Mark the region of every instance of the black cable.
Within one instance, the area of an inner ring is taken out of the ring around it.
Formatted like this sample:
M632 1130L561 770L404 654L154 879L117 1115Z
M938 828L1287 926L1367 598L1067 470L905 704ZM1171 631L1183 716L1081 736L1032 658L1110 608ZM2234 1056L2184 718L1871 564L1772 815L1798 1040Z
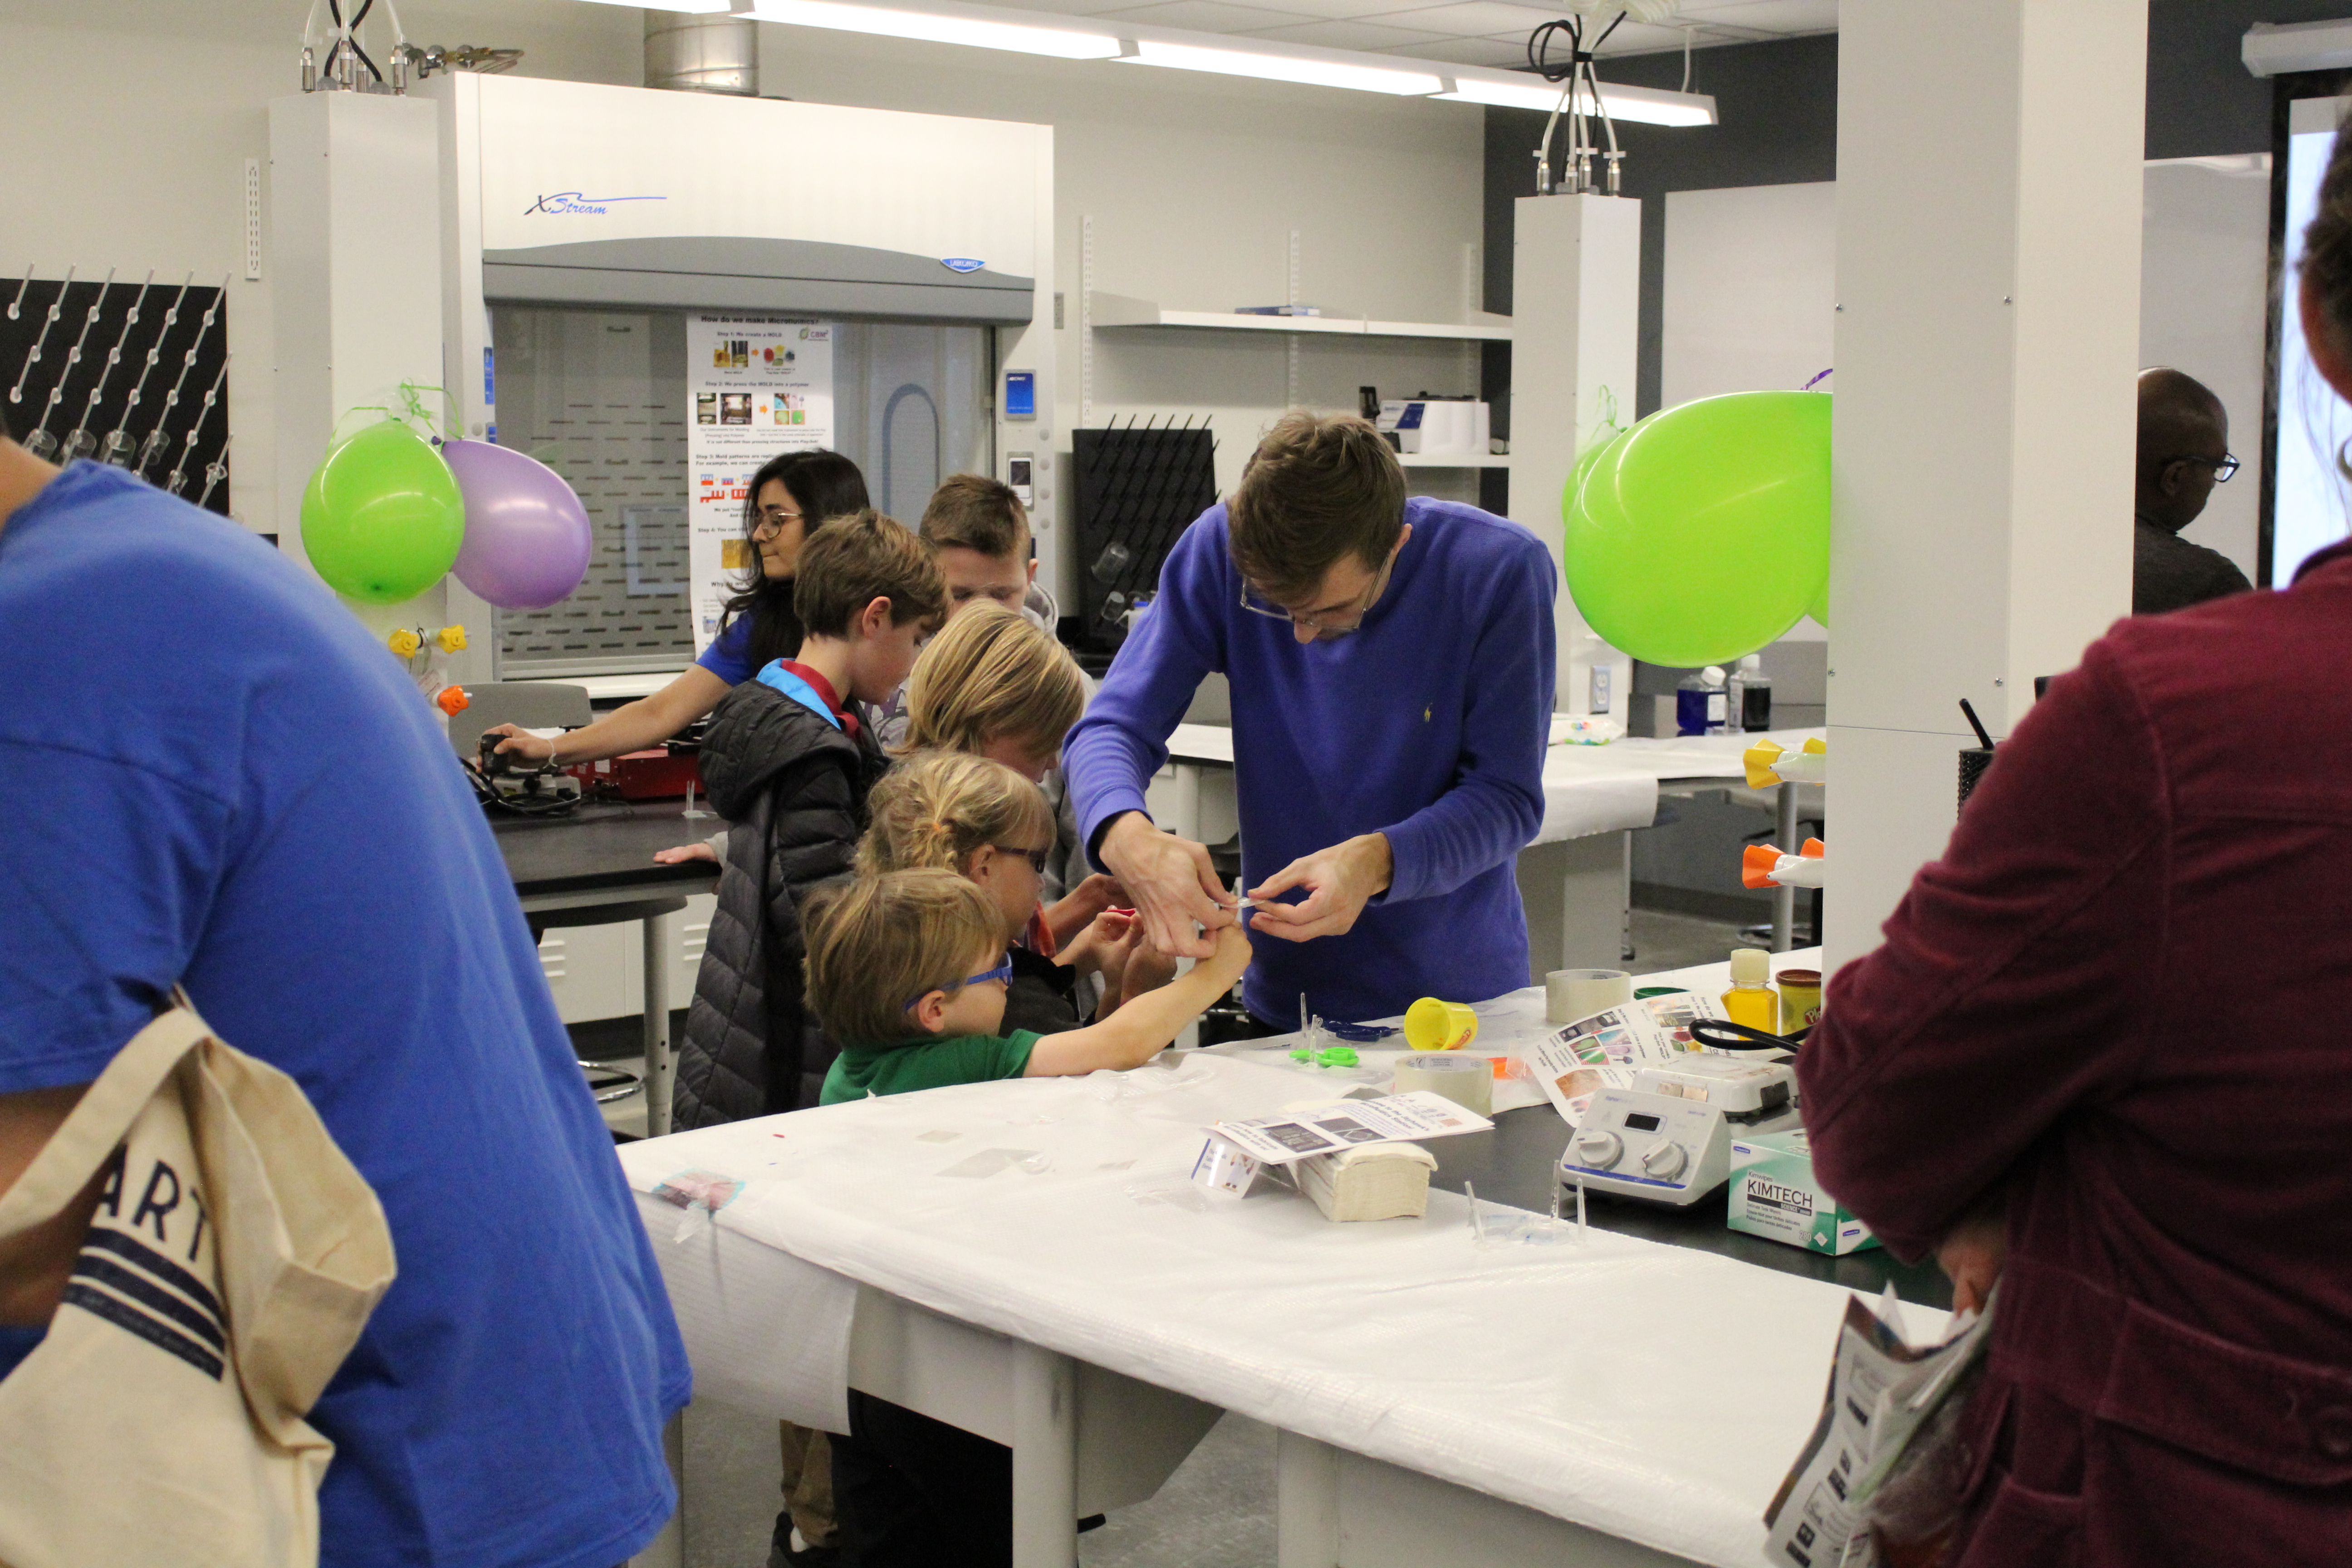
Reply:
M1700 1045L1719 1050L1733 1051L1782 1050L1797 1053L1811 1028L1798 1030L1793 1035L1782 1036L1727 1020L1696 1019L1688 1026L1693 1039Z
M460 756L460 764L467 775L479 803L486 806L503 810L523 817L551 817L572 814L581 806L582 796L551 796L536 799L511 797L499 792L488 775L475 763Z
M1530 34L1527 47L1528 61L1531 69L1548 82L1558 83L1566 80L1574 70L1581 51L1581 22L1578 19L1562 19L1542 24ZM1556 68L1548 62L1548 49L1551 36L1559 31L1567 31L1572 43L1569 64Z

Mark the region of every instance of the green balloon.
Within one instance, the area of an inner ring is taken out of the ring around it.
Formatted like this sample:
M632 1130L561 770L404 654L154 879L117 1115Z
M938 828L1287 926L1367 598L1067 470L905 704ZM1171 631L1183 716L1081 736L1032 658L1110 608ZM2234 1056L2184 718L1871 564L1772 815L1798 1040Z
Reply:
M1829 548L1831 397L1825 394L1766 392L1718 395L1654 414L1620 438L1591 469L1566 512L1564 570L1577 608L1597 634L1613 647L1646 662L1682 668L1728 662L1780 637L1825 595Z
M1825 627L1829 626L1828 610L1828 580L1825 573L1822 587L1806 612L1820 625Z
M338 594L367 604L395 604L415 597L449 571L464 541L465 516L462 497L448 466L425 438L397 421L386 420L369 426L331 448L307 485L299 512L304 548L314 569Z
M1571 531L1576 527L1575 520L1583 486L1591 473L1605 463L1612 462L1615 450L1632 432L1619 429L1606 438L1593 440L1577 457L1562 498L1563 517Z

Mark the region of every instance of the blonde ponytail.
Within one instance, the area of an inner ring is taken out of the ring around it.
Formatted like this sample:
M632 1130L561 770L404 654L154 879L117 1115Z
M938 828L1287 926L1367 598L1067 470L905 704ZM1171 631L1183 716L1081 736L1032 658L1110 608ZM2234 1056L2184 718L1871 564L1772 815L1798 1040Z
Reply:
M1055 837L1053 815L1038 789L1008 767L981 757L941 751L911 753L877 784L868 798L870 825L856 851L856 869L865 877L923 868L961 872L968 858L982 846L1046 844Z

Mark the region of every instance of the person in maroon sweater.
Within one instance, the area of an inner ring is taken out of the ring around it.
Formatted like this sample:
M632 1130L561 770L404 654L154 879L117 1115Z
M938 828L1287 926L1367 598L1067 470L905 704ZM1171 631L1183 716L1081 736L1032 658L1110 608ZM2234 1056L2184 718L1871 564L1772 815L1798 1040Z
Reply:
M1989 1363L1962 1425L1971 1465L1948 1561L1961 1565L2352 1563L2352 542L2313 555L2291 586L2116 624L2022 721L1969 804L1942 859L1921 870L1874 952L1840 971L1798 1068L1818 1173L1900 1257L1938 1254L1964 1306L2000 1288ZM2352 397L2352 150L2340 139L2305 251L2302 310L2315 363L2336 388Z

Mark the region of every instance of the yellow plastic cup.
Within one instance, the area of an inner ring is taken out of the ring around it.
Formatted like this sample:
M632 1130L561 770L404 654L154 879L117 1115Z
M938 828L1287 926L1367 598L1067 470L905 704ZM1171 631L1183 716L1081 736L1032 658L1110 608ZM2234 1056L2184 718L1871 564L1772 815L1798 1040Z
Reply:
M1403 1030L1408 1045L1416 1051L1454 1050L1473 1041L1478 1032L1477 1017L1470 1006L1425 996L1412 1004L1404 1015Z

